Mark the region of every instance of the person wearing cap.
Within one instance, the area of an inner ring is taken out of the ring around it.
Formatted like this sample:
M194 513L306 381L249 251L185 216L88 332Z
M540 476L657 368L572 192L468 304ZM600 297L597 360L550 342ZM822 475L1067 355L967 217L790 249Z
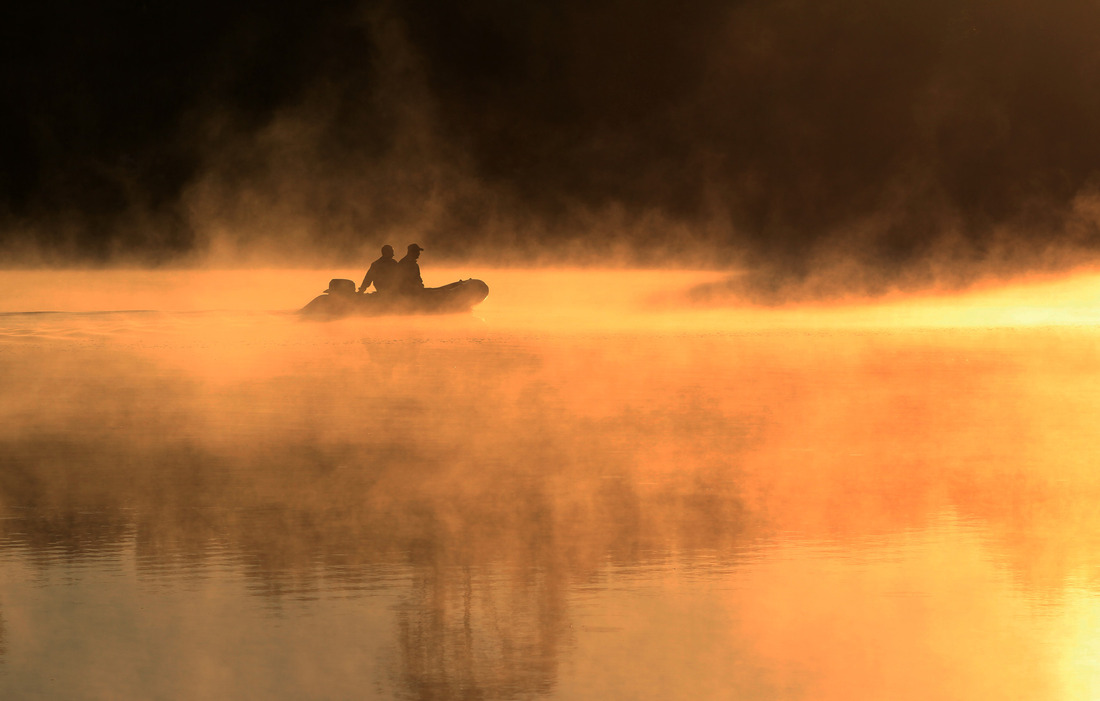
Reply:
M408 245L407 254L397 263L398 279L397 290L403 294L415 294L424 289L424 285L417 260L421 251L426 250L414 243Z
M393 290L397 286L398 270L398 262L394 259L395 253L393 247L387 244L381 247L381 257L372 262L358 290L359 293L364 293L369 286L373 283L376 291L380 293Z

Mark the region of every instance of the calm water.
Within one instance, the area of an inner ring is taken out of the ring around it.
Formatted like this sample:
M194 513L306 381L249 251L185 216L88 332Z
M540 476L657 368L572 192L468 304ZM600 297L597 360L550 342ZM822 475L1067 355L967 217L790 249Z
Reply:
M0 698L89 699L920 699L1097 699L1100 686L1100 333L1075 310L1048 310L1056 324L1004 323L1021 311L1016 301L933 301L874 308L686 311L652 300L652 290L686 288L698 275L641 273L571 274L473 271L494 289L474 316L305 323L286 313L324 289L328 273L86 273L54 293L41 273L9 274L0 289L0 586Z

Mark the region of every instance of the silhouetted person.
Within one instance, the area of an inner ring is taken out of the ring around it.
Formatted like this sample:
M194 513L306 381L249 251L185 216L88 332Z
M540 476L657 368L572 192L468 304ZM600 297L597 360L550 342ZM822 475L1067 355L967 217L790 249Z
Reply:
M396 288L398 280L398 262L394 259L395 253L391 245L384 245L381 249L382 256L371 264L358 291L362 294L373 283L377 292L387 292Z
M424 285L417 260L421 251L426 250L414 243L408 245L407 254L397 263L398 277L398 292L408 295L415 294L424 289Z

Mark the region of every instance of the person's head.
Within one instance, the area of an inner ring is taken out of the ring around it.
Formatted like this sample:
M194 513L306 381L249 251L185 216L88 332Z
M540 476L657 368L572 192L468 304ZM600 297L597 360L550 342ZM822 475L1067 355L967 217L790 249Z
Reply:
M393 247L387 244L387 245L382 246L381 251L383 258L393 258L395 254Z
M407 255L412 258L415 259L419 257L421 251L425 250L416 243L408 244Z

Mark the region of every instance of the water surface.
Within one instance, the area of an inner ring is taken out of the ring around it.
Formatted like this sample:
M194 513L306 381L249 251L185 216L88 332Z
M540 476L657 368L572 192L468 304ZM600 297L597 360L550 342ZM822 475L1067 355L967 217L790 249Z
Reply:
M1012 293L837 307L684 309L656 292L686 289L706 273L584 272L445 271L434 285L473 274L490 282L490 298L471 316L302 322L288 312L325 288L329 272L79 273L58 289L46 273L5 274L0 325L0 697L63 699L447 699L1093 699L1100 696L1100 522L1095 458L1100 447L1100 340L1087 304L1096 283L1045 289L1050 305Z

